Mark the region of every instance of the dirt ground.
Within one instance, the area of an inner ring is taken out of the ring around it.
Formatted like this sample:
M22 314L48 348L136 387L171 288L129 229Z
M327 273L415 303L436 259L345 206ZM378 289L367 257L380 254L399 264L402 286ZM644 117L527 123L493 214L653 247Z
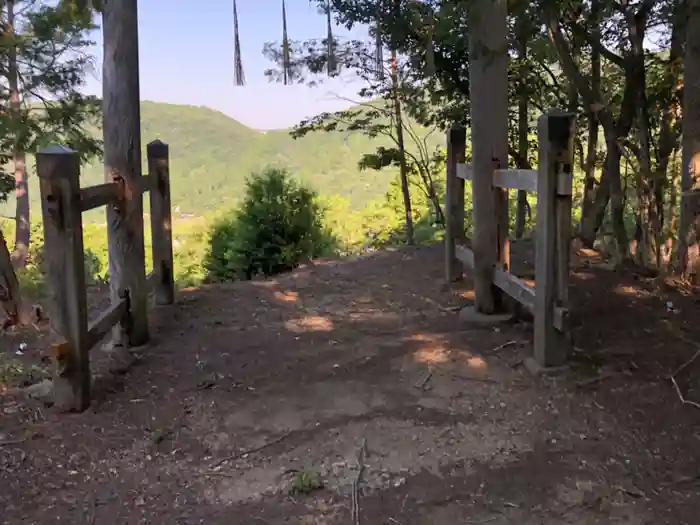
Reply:
M0 396L0 521L4 524L304 524L426 525L487 523L495 525L697 524L700 511L700 409L681 402L668 376L700 349L695 296L670 284L611 269L591 253L576 257L572 286L575 352L569 369L553 376L532 377L521 364L531 352L531 323L521 322L489 328L465 325L455 311L470 298L469 282L448 292L442 286L442 246L385 251L353 260L319 262L273 280L206 287L181 294L177 305L154 310L152 321L153 343L137 351L138 363L113 381L96 383L95 402L87 413L63 416L42 405L7 394ZM681 389L693 399L700 361L677 378ZM21 334L0 338L3 351L14 356Z

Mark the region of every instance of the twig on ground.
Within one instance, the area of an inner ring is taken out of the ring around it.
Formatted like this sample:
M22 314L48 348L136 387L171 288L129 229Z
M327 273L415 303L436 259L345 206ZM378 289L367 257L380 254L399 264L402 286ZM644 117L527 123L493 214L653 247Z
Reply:
M579 381L576 383L576 387L581 388L592 385L615 376L619 374L609 373L601 373L594 377Z
M487 377L481 377L469 376L461 375L453 372L452 376L456 379L471 381L490 383L499 383L499 381L495 379Z
M676 380L674 376L672 376L671 379L673 385L680 400L682 404L686 404L694 407L700 409L700 403L695 402L686 398L682 393Z
M28 438L20 438L22 439L18 439L10 440L0 441L0 447L7 446L22 444L28 440Z
M494 352L505 349L506 348L510 346L515 345L519 342L515 340L511 340L506 342L491 349L489 352Z
M281 442L292 434L291 431L283 434L274 439L263 444L257 447L252 448L240 451L235 454L215 460L210 466L210 468L215 468L226 462L237 460L247 455L259 452L267 448L280 443Z
M686 404L700 409L700 403L695 402L686 398L681 391L681 390L675 377L692 364L700 355L700 349L698 349L692 357L679 366L669 377L682 404ZM674 333L674 337L686 343L696 347L696 348L700 348L700 344L680 334Z
M352 504L351 511L354 525L360 525L360 505L359 500L360 498L359 487L364 469L364 459L367 446L367 439L364 437L359 450L357 458L358 470L355 480L353 480L352 489Z
M698 350L692 357L681 365L676 371L671 374L670 378L672 378L676 376L682 371L695 361L700 355L700 350ZM683 340L685 341L684 337ZM678 336L681 337L683 336Z
M425 390L425 388L429 380L431 379L432 375L432 371L431 371L426 374L426 375L422 380L417 383L416 382L415 388L419 389L420 390Z

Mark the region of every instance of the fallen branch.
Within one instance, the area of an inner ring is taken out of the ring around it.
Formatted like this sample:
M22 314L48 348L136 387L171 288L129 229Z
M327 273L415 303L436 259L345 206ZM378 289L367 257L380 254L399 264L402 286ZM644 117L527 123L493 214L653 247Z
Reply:
M481 377L469 376L461 375L457 373L452 373L452 377L459 380L471 381L489 383L499 383L501 382L493 378L485 377Z
M680 400L682 404L686 404L694 407L700 409L700 403L695 402L686 398L682 393L676 380L674 376L672 376L671 379L673 385Z
M607 373L602 373L594 377L587 379L576 382L576 387L581 388L592 385L607 379L614 377L619 374L609 372Z
M692 357L681 365L676 371L672 373L670 377L671 379L678 375L681 372L696 360L700 354L700 350L698 350Z
M250 454L256 453L281 442L292 434L291 431L283 434L276 438L257 447L252 448L240 451L235 454L221 458L213 462L210 466L212 469L217 467L224 463L231 461L234 461Z
M0 441L0 447L7 446L16 445L21 444L27 441L28 438L22 438L20 439L10 440Z
M504 343L491 349L490 352L494 352L505 349L506 348L512 345L514 345L518 343L519 342L515 340L511 340Z

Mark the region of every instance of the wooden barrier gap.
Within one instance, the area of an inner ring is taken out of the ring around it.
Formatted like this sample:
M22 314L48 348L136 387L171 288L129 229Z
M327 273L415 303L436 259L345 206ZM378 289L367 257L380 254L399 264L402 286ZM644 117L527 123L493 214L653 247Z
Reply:
M539 155L538 170L487 168L482 155L482 172L475 172L473 166L448 157L446 208L448 212L445 240L448 261L447 278L458 273L449 262L450 258L458 261L461 267L472 269L475 285L475 306L479 312L491 313L478 307L483 303L490 309L498 297L490 289L495 289L513 298L534 316L534 357L539 366L555 366L563 364L568 354L570 344L569 335L568 288L570 269L571 215L573 187L572 167L573 163L574 116L555 110L540 117L538 123ZM510 189L537 192L536 259L535 287L508 272L507 245L500 237L503 233L502 223L507 220L501 208L504 193L488 192L486 171L490 171L490 188L501 191ZM474 220L474 237L471 249L462 243L455 233L461 220L455 215L459 190L455 189L455 180L462 184L467 180L475 181L479 180L479 195L473 187L474 205L481 201L480 216ZM484 205L484 199L493 198L493 206ZM505 246L505 253L499 253L500 246ZM496 224L496 236L491 235ZM498 260L493 260L494 253L498 254Z

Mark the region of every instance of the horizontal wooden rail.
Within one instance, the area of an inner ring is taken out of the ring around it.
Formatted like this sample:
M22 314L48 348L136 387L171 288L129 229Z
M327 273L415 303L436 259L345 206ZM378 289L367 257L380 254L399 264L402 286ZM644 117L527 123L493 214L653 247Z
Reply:
M127 297L123 297L117 302L110 305L94 322L89 325L86 341L88 349L91 348L101 341L120 320L128 313L129 303Z
M493 284L521 304L527 311L533 315L535 314L535 306L536 288L529 285L521 279L497 266L494 270ZM474 254L471 249L463 245L455 245L455 255L460 262L471 269L474 269ZM554 325L556 329L563 332L565 328L566 318L568 314L567 309L556 306L554 308Z
M80 189L80 209L82 212L106 205L117 200L119 193L119 184L115 182L111 182Z
M538 174L536 170L518 169L499 169L494 171L493 180L493 185L497 187L508 189L523 190L529 192L537 192L537 178Z
M538 173L536 170L524 169L498 169L494 170L492 186L500 188L518 190L536 193L538 190ZM561 171L557 177L557 195L570 196L573 192L573 177L568 173ZM469 181L473 180L473 170L471 164L457 163L456 176L463 180Z
M158 179L154 174L146 174L139 179L140 188L142 193L145 193L152 190L156 187Z
M457 163L456 176L461 179L472 181L473 173L471 164Z
M455 255L458 260L463 264L472 269L474 268L474 255L472 250L466 246L457 244L455 247Z
M80 209L83 212L109 204L115 201L119 198L120 184L116 182L109 182L81 189L80 192ZM144 193L155 189L158 180L157 177L151 174L143 175L139 180L140 193Z

